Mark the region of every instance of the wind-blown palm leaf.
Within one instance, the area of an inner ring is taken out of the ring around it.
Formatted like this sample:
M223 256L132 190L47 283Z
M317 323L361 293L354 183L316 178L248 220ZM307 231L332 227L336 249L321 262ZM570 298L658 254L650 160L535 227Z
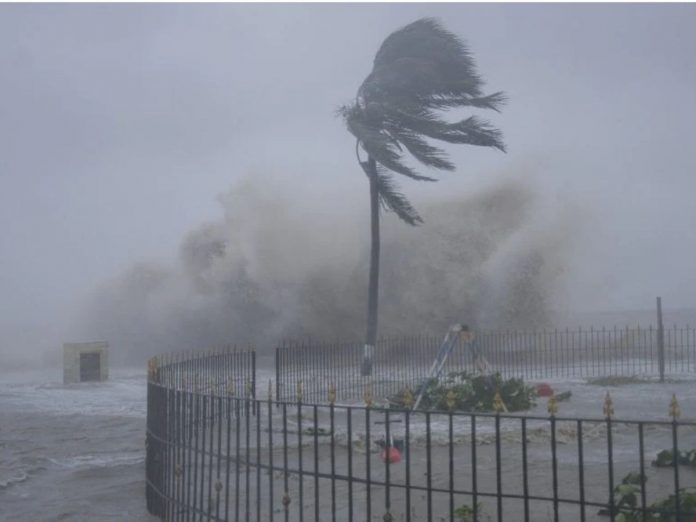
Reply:
M379 197L381 206L387 210L392 211L401 219L405 222L413 226L423 223L422 218L404 195L398 191L391 176L383 167L377 165L377 181ZM367 165L363 165L366 174L370 175Z
M446 170L454 170L456 166L447 159L446 153L442 150L429 144L425 139L421 138L418 134L409 129L401 128L398 126L392 126L387 123L385 126L388 133L394 138L396 142L402 144L408 151L413 156L424 165L437 169Z
M357 105L343 109L348 115L344 115L349 130L358 140L367 153L379 163L390 170L416 180L427 181L437 181L433 178L418 174L415 170L403 163L399 143L372 120Z
M418 180L436 181L433 177L423 175L404 162L407 153L426 167L439 170L454 170L454 164L450 162L445 151L429 143L428 139L451 143L491 147L506 151L501 132L487 122L475 116L453 122L444 121L438 112L461 107L469 107L499 111L506 98L501 92L485 95L482 90L483 83L476 71L475 63L466 45L455 35L446 30L434 19L426 18L414 22L396 31L386 38L375 57L372 70L359 89L356 102L340 109L349 130L356 137L361 147L378 165L389 171ZM390 176L386 185L390 201L408 201L395 188ZM406 222L413 225L422 221L408 212L400 213L393 209ZM385 197L382 202L391 209ZM408 203L410 210L416 212Z

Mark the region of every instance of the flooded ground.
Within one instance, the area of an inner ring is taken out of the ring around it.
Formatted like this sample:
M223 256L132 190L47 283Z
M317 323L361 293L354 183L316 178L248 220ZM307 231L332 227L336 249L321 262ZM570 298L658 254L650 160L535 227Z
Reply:
M144 498L145 484L144 459L146 396L145 370L114 370L109 382L63 386L58 372L0 375L0 521L149 521L154 520L146 512ZM560 404L559 416L601 417L605 391L611 391L617 418L666 419L673 392L681 401L683 419L696 420L696 387L689 381L677 380L669 383L646 383L617 386L588 385L581 381L551 381L557 391L572 391L571 400ZM619 429L615 458L622 472L635 469L637 462L635 435L628 429ZM439 447L433 453L434 481L446 480L447 452L442 448L445 426L439 434L438 419L433 419L433 442ZM595 465L599 475L605 458L602 444L588 440L585 458L590 470ZM570 439L559 455L560 464L571 465L563 471L574 476L575 445ZM520 482L519 455L509 456L504 467L506 481ZM660 437L646 445L646 458L670 441L666 432L664 440ZM258 373L259 397L265 397L267 381L273 372L262 370ZM530 459L534 462L535 450L547 453L545 436L530 447ZM542 457L537 464L530 464L537 482L542 481ZM413 454L413 466L417 476L422 475L422 456ZM690 449L696 445L694 433L685 431L683 441ZM685 486L696 486L692 472L684 471ZM490 463L489 450L484 448L481 452L480 466ZM531 414L545 415L545 400L541 400ZM421 427L415 420L412 434L416 440L422 438ZM517 430L514 423L504 423L503 429L512 435ZM481 436L493 430L483 422L480 427ZM396 480L404 471L397 465L392 471ZM455 429L465 435L469 429L463 424ZM662 472L651 471L654 485ZM457 468L467 469L465 454ZM562 483L572 489L570 476ZM395 492L394 502L400 502L401 493ZM310 503L313 496L308 489Z

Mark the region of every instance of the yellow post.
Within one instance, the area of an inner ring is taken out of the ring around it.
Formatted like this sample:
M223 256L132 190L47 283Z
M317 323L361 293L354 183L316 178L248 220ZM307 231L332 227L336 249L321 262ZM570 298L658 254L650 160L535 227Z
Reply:
M451 411L453 411L456 405L456 396L455 391L451 389L447 392L446 397L446 402L447 408Z
M604 401L603 409L603 413L605 418L610 419L614 415L614 411L613 402L609 392L607 392Z
M363 396L365 404L369 409L372 405L373 401L372 391L372 388L370 383L368 383L367 385L366 383L365 391Z
M405 387L402 393L402 398L404 405L406 409L412 409L413 406L415 401L412 393L409 387L407 387L409 386Z
M298 381L297 386L297 401L298 403L302 402L303 398L303 381Z
M503 401L499 391L496 391L493 401L494 412L498 413L503 412L507 412L507 410L506 406Z
M677 421L681 414L680 406L676 397L676 394L673 394L671 401L670 400L669 413L670 417L672 417L673 421Z

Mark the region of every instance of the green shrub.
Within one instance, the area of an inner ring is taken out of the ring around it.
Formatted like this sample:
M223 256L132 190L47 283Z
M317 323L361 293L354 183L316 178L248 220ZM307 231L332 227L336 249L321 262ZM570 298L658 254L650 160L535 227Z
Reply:
M483 508L481 503L476 503L476 517L475 519L474 509L468 505L462 505L455 509L454 514L457 522L482 522L485 520L491 520L483 512Z
M666 449L661 451L656 455L656 459L652 461L652 465L656 467L670 467L674 465L674 454L673 450L668 450ZM696 466L696 450L693 449L688 451L678 451L677 462L681 465Z
M587 384L601 386L618 386L638 384L653 382L638 376L632 376L610 375L611 376L596 377L587 379Z
M647 478L636 471L625 476L621 483L614 488L614 513L616 522L638 522L644 520L639 504L641 485L647 482ZM648 512L645 519L651 522L676 522L676 495L671 495L667 498L655 502L647 508ZM685 489L679 489L680 505L680 522L696 522L696 491ZM599 511L599 515L610 515L609 510L603 509Z
M424 384L425 390L419 408L429 410L449 410L451 405L453 410L479 412L487 412L494 411L494 399L497 391L509 412L528 410L535 405L536 391L533 386L526 385L524 381L518 378L504 379L499 373L474 377L466 372L451 372L442 380L432 379ZM390 402L399 406L404 406L402 391L398 396L390 398ZM416 390L416 397L420 390Z

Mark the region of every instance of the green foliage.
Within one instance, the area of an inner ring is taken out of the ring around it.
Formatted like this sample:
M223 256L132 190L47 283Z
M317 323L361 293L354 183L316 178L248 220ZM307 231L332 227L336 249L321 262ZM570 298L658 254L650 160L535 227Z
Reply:
M614 510L616 522L638 522L644 520L639 503L641 491L641 485L648 481L646 477L637 472L632 472L625 476L620 484L614 488ZM665 499L659 500L648 506L645 520L652 522L676 522L676 495L671 495ZM696 522L696 491L681 488L679 492L680 522ZM609 510L603 509L598 514L609 515Z
M423 409L438 410L449 410L452 400L452 409L460 411L483 412L494 411L494 400L496 392L500 393L501 398L509 412L529 410L535 404L536 392L533 386L526 385L522 379L513 378L505 380L499 373L490 375L476 376L471 375L466 372L452 372L442 380L432 379L424 384L425 390L419 407ZM392 399L398 405L403 405L401 395Z
M651 507L658 512L652 513L648 516L648 520L662 522L674 522L677 520L676 515L676 496L671 494L668 498L654 503ZM689 491L685 489L681 489L679 495L680 515L679 522L696 522L696 491ZM632 522L632 520L628 520L625 522Z
M483 512L483 507L481 503L476 503L476 518L475 518L475 513L473 508L468 505L462 505L455 509L454 514L457 522L483 522L485 516L485 520L490 520Z
M587 383L591 385L604 386L617 386L637 384L643 384L652 382L638 376L621 376L613 375L615 376L610 376L591 378L587 380Z
M572 393L569 389L568 391L562 392L558 394L556 394L556 401L559 402L563 402L567 401L571 398L572 394Z
M670 467L674 465L674 451L665 449L657 453L656 459L652 461L652 465L656 467ZM679 465L696 466L696 449L685 451L678 451L678 456L677 461Z

